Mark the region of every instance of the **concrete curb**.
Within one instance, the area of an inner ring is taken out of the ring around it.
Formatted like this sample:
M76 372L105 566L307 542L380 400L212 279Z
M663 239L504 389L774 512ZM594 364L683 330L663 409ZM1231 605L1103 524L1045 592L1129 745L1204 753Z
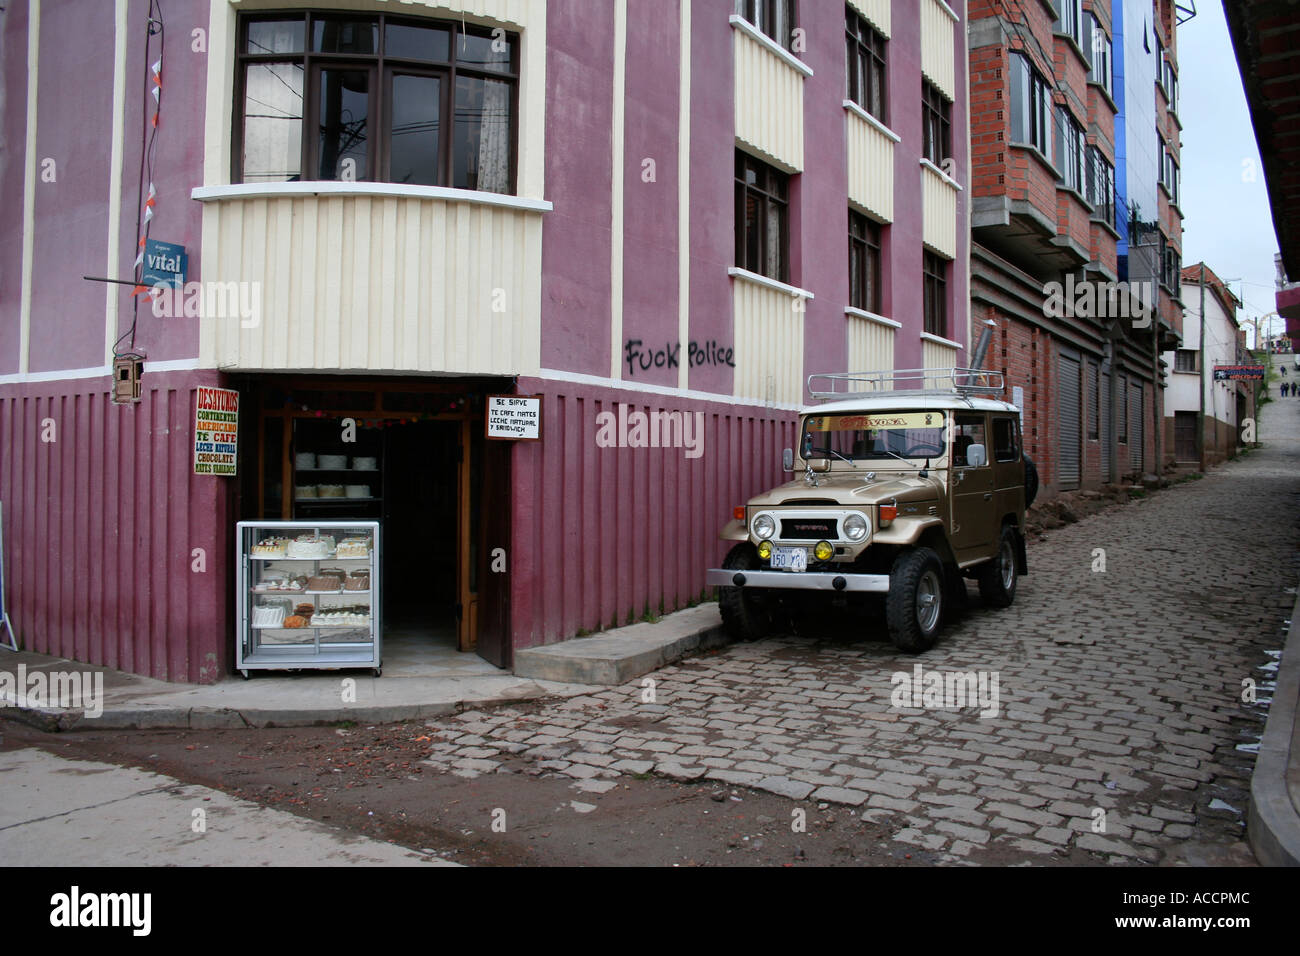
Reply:
M520 650L515 653L514 675L539 680L612 686L625 683L699 650L722 646L728 643L716 603L711 602L667 615L658 622L635 624L609 631L597 636Z
M1300 593L1291 614L1291 624L1277 673L1272 701L1251 780L1251 794L1248 819L1248 841L1258 861L1264 866L1300 866L1300 812L1292 798L1288 782L1289 773L1300 778L1300 723L1296 720L1300 711Z

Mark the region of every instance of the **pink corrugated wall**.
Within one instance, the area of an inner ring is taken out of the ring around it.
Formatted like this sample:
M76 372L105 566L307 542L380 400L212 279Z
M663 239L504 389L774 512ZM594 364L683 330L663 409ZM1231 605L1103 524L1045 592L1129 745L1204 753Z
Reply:
M0 386L0 499L3 503L6 607L25 649L168 680L207 683L220 679L228 670L230 539L228 479L192 475L194 388L219 383L215 372L145 374L143 400L136 406L115 406L109 399L107 378ZM46 418L53 421L55 441L43 441ZM204 570L196 571L194 549L202 549Z
M641 617L647 608L654 614L676 610L704 591L704 571L720 562L728 546L716 537L738 503L784 479L780 467L782 448L793 445L796 416L793 412L535 379L519 379L520 394L544 394L543 442L517 444L513 458L512 548L512 634L515 648L550 643ZM689 460L680 448L600 448L596 443L598 413L616 410L620 402L642 411L704 412L705 429L704 455Z

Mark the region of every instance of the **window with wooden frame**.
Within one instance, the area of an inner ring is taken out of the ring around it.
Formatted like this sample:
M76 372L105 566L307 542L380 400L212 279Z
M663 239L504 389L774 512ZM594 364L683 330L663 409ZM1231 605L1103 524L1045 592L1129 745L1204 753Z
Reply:
M887 123L886 66L887 39L853 8L846 5L846 38L847 98L883 123Z
M947 325L947 287L948 261L933 253L926 251L923 255L923 286L924 332L946 338L948 334Z
M858 212L849 210L849 249L850 307L876 313L880 313L881 255L881 226Z
M519 43L517 34L459 22L351 13L306 11L239 17L232 162L234 181L248 183L311 180L348 180L441 186L512 194L515 184Z
M784 282L788 281L788 202L789 176L784 173L741 151L737 151L735 161L735 251L736 265L751 272Z
M923 79L922 91L923 156L937 166L942 166L944 160L952 155L951 137L951 105L936 86Z
M758 30L787 50L791 49L793 42L793 32L796 26L796 0L735 0L734 10Z

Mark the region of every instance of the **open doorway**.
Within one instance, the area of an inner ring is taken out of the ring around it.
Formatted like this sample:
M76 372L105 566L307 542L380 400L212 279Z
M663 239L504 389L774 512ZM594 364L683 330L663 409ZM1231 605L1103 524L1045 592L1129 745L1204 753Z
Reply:
M460 422L431 420L386 430L383 564L385 633L393 638L413 638L456 647L460 598L458 533L460 489Z

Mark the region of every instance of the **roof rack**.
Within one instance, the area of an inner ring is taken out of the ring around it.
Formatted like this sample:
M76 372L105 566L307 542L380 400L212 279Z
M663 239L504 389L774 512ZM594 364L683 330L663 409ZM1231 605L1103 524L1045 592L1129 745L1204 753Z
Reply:
M1005 394L1005 382L1002 372L956 367L911 369L888 369L858 372L812 374L808 376L807 387L810 394L817 399L844 399L904 392L910 397L931 396L939 397L964 396L991 392Z

